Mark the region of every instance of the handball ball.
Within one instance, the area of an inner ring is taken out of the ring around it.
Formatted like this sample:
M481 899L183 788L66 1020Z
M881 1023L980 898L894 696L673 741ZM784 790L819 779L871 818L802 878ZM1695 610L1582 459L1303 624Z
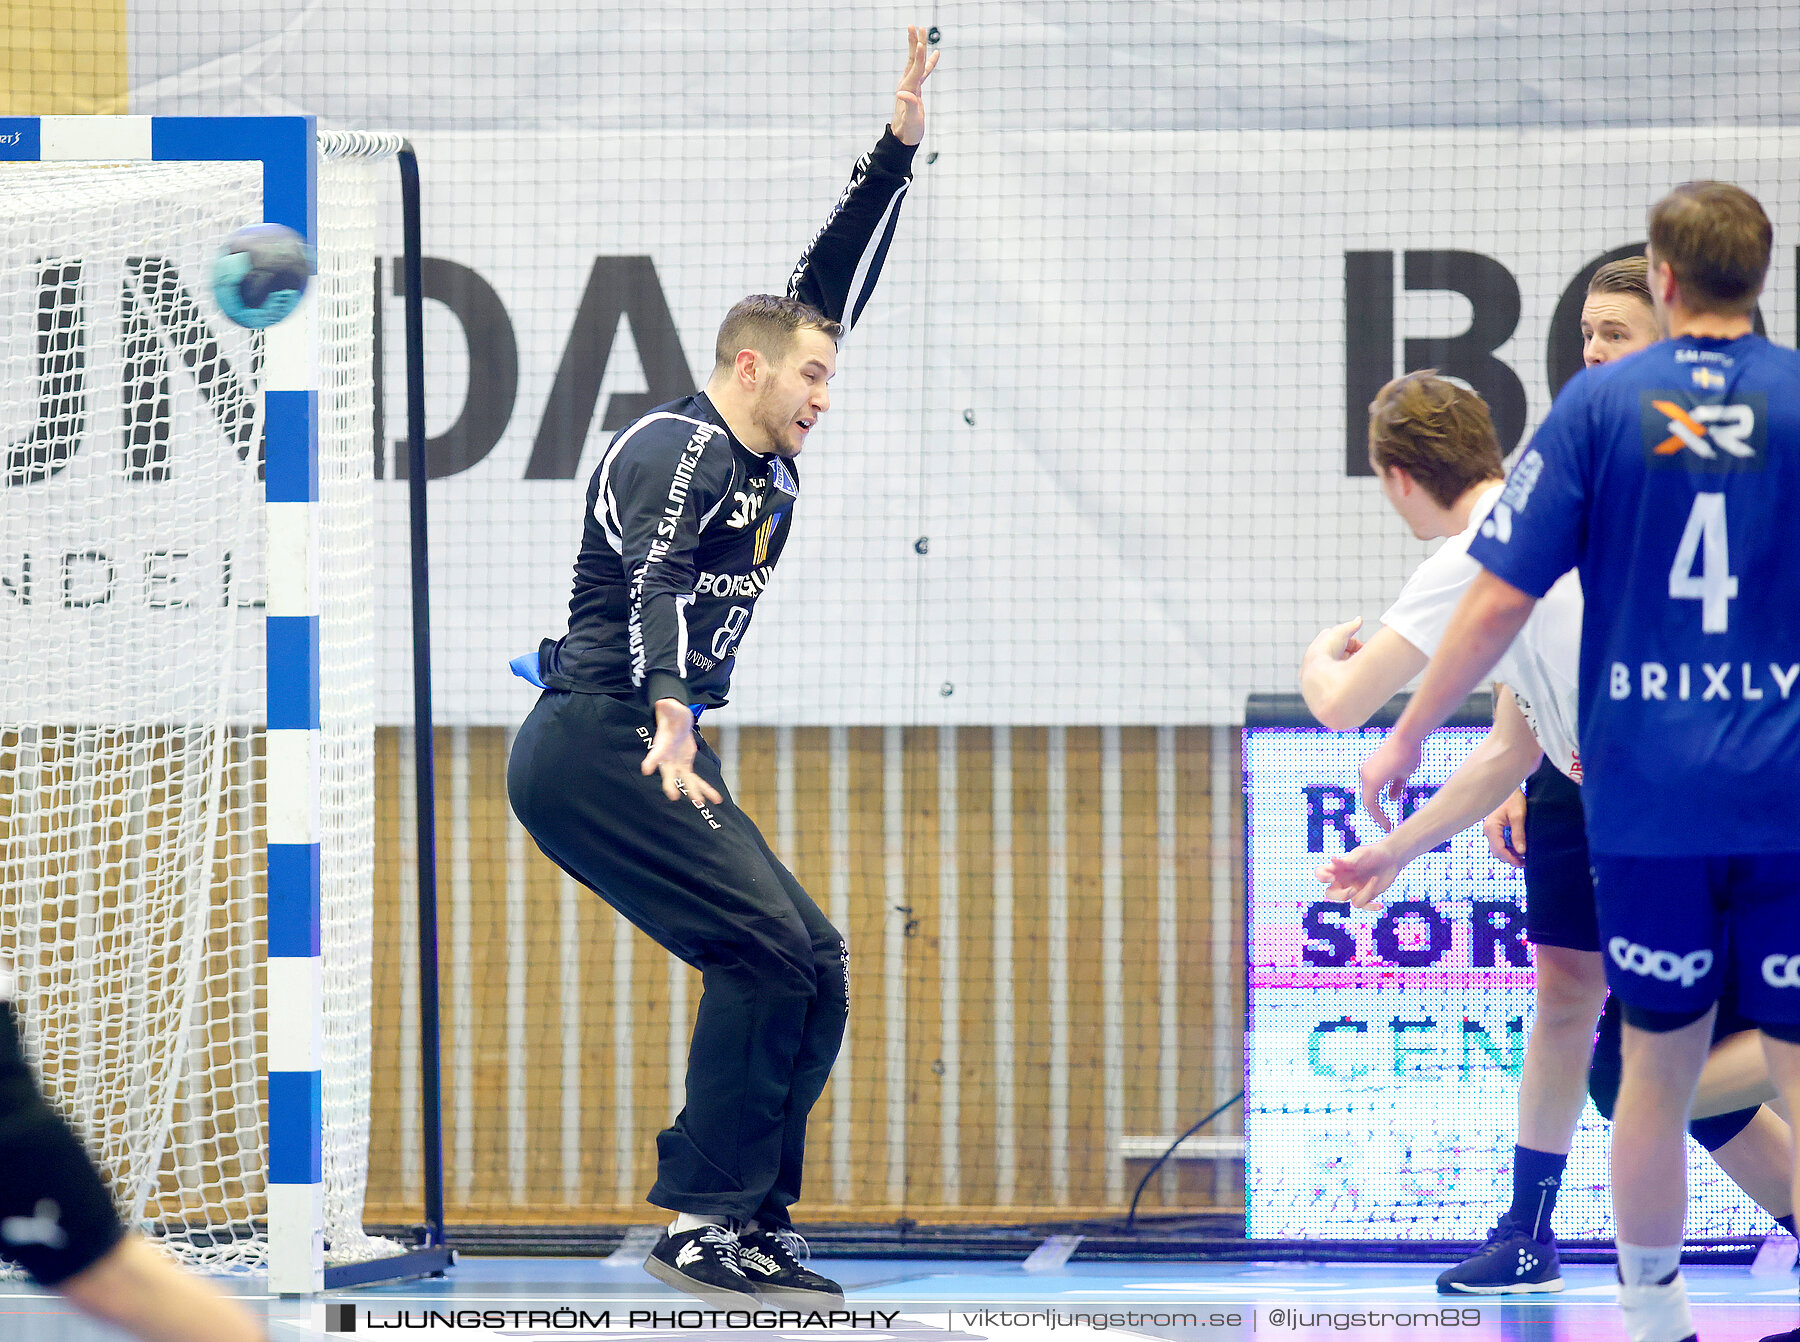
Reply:
M284 225L266 223L243 227L231 235L216 258L212 270L213 293L223 313L235 323L251 329L267 328L289 315L299 303L313 269L310 253L301 235Z

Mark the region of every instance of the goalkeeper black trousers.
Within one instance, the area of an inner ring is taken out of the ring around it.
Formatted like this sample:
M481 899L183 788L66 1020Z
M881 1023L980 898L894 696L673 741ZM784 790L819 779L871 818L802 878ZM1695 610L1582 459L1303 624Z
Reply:
M79 1139L44 1097L25 1057L12 1005L0 999L0 1258L20 1265L39 1284L55 1287L92 1266L112 1250L127 1234L114 1209L111 1196Z
M514 812L545 854L669 952L701 972L704 986L690 1046L684 1109L658 1137L658 1175L647 1201L675 1211L784 1224L801 1191L806 1125L842 1044L848 1009L848 955L846 943L728 794L716 755L702 739L694 767L726 800L707 807L664 797L660 776L640 773L654 730L651 711L619 697L545 691L517 734L508 765L508 790Z

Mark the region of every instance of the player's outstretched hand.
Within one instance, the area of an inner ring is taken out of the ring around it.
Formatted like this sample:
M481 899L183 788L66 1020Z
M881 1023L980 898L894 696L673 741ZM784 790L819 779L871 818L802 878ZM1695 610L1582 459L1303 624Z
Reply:
M1525 828L1525 795L1515 787L1506 800L1484 820L1482 828L1492 853L1499 860L1515 867L1523 867L1526 847Z
M1317 879L1327 887L1326 897L1337 902L1349 901L1354 908L1378 910L1383 906L1379 896L1389 888L1398 875L1401 866L1384 843L1360 846L1352 851L1334 858L1316 872Z
M1421 761L1421 753L1418 745L1403 737L1397 731L1390 733L1378 749L1366 759L1360 770L1362 788L1361 799L1365 808L1384 833L1392 831L1397 823L1384 808L1384 800L1393 803L1398 811L1406 784L1418 769Z
M723 799L693 768L698 748L693 731L694 720L690 707L672 699L659 699L654 705L657 725L655 737L640 770L647 776L660 770L664 795L671 801L679 800L684 793L696 806L706 802L719 805Z
M927 37L925 28L908 26L908 59L896 89L894 113L890 125L895 136L907 145L919 145L924 134L925 118L922 96L923 85L935 67L942 53L934 51L927 54Z

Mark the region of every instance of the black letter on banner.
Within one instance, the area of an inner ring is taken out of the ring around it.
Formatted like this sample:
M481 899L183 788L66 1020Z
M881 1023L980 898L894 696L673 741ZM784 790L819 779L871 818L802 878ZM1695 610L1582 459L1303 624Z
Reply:
M1325 852L1325 830L1328 825L1339 833L1345 852L1355 848L1361 843L1350 822L1356 807L1356 795L1350 788L1334 785L1315 784L1302 786L1308 807L1307 824L1307 851L1312 854Z
M1368 408L1380 388L1393 377L1394 337L1393 253L1383 251L1345 253L1346 449L1346 474L1351 477L1374 475L1368 460Z
M17 600L20 605L29 606L32 602L32 558L29 552L20 556L16 581L4 572L0 572L0 591Z
M427 478L439 479L458 474L483 460L494 448L510 420L518 384L518 358L515 334L505 307L494 289L474 270L445 258L423 257L421 263L422 298L445 305L462 329L468 350L468 380L461 411L445 433L426 439ZM406 443L396 440L396 480L407 477ZM394 294L405 296L405 267L396 263L393 269Z
M1350 905L1330 902L1322 902L1309 905L1303 917L1303 928L1311 939L1302 949L1302 960L1308 965L1338 967L1350 963L1355 954L1355 939L1342 924L1350 915Z
M253 387L233 369L198 303L183 284L175 264L162 257L127 257L125 285L128 314L133 308L132 287L145 319L135 330L128 317L126 382L126 462L133 479L166 479L166 443L159 452L153 436L139 438L133 430L157 413L156 396L167 392L166 359L152 342L159 341L176 351L241 460L249 461L255 451L259 480L262 476L262 443L254 440L259 422ZM147 410L132 399L146 396L153 402Z
M1481 254L1450 250L1406 251L1403 276L1408 291L1447 290L1461 293L1472 303L1470 327L1459 336L1405 340L1402 359L1407 370L1436 368L1440 373L1461 379L1481 394L1488 404L1502 453L1509 453L1522 437L1526 416L1526 395L1517 374L1491 353L1513 336L1522 304L1516 281L1501 263Z
M125 475L132 480L168 480L169 441L172 415L168 360L165 346L156 336L153 316L146 302L139 295L136 275L126 277L121 286L124 334L122 352L124 371L122 418Z
M8 444L5 481L9 486L41 482L65 468L77 450L85 424L85 321L81 299L82 263L77 260L45 264L39 275L37 330L37 372L39 393L36 423L30 435L18 443Z
M1424 967L1435 963L1449 949L1452 939L1450 923L1426 900L1408 900L1390 905L1375 926L1373 935L1375 950L1380 957L1392 964L1404 967ZM1400 943L1399 920L1410 917L1423 918L1427 931L1427 945L1408 949Z
M524 478L531 479L571 479L577 470L621 317L629 322L648 390L642 393L611 394L600 426L607 431L622 428L657 405L690 394L696 387L651 259L646 256L596 257L544 413Z
M99 551L67 552L61 559L63 604L64 609L92 607L110 602L114 590L115 570L111 557L107 553Z

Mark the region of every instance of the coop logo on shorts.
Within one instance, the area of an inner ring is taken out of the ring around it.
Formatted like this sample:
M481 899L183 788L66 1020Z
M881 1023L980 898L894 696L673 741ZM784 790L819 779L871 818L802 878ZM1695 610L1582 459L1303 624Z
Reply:
M1763 960L1761 970L1765 982L1775 988L1800 988L1800 954L1788 955L1777 953L1768 956Z
M1681 957L1669 951L1655 950L1632 942L1622 936L1615 936L1609 943L1609 951L1614 962L1623 970L1665 982L1679 982L1683 988L1691 987L1710 972L1714 962L1714 953L1709 949L1702 949Z

